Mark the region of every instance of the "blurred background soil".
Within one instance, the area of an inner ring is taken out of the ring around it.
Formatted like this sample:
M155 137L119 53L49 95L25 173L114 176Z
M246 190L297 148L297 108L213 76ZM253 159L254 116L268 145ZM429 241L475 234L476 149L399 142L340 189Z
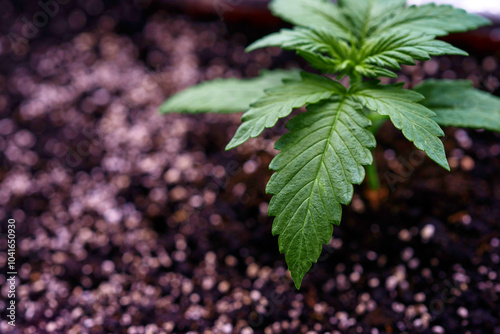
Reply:
M40 9L36 1L2 0L0 48L0 219L3 232L9 218L17 220L18 311L16 328L9 327L4 316L0 321L0 333L475 333L499 333L500 255L500 135L483 131L447 129L444 142L453 171L447 172L422 155L390 125L383 126L375 153L383 186L382 195L368 193L364 185L358 187L352 204L344 209L343 222L298 291L293 286L271 231L272 219L267 217L266 182L272 173L266 167L276 152L272 145L284 130L284 123L235 150L224 153L224 147L239 124L240 115L158 115L157 108L166 97L197 82L218 77L253 77L263 68L308 67L291 53L267 48L246 55L244 46L283 25L267 16L261 21L236 15L237 4L230 3L222 13L188 16L179 9L157 1L69 1L39 30L37 36L12 47L11 38L22 34L24 16L29 22ZM472 54L471 58L444 57L403 69L399 79L410 87L427 77L471 79L478 88L500 95L500 53L494 49L499 28L488 28L475 35L461 35L453 40ZM2 315L6 307L6 274L0 273ZM6 266L6 237L1 236L0 268Z

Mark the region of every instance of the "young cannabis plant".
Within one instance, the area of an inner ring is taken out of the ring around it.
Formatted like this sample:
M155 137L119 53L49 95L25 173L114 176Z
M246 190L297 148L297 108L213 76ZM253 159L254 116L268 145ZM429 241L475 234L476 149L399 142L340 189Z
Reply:
M320 255L323 245L330 241L334 225L340 225L342 205L348 205L353 197L353 184L360 184L365 177L365 168L373 168L373 150L376 145L375 134L385 120L389 119L405 136L443 168L450 170L440 137L444 135L440 125L490 129L500 132L500 99L474 89L469 81L428 80L413 90L403 89L403 84L384 85L375 79L381 77L396 78L401 64L414 65L416 60L429 60L431 56L468 54L464 51L436 38L451 33L465 31L489 24L489 20L446 5L438 6L433 4L407 7L405 0L339 0L338 4L325 0L272 0L270 7L274 14L297 26L265 37L248 47L248 51L266 47L280 47L286 50L294 50L315 68L328 75L333 74L339 79L348 75L350 83L348 88L328 76L296 71L275 71L263 72L260 77L248 80L220 79L191 88L172 97L161 106L161 111L193 113L210 112L231 113L245 110L241 125L226 149L231 149L262 133L265 128L273 127L279 119L290 115L293 109L307 106L307 111L291 119L287 125L288 132L279 139L274 147L281 152L271 162L270 167L274 172L265 191L273 196L268 209L270 216L275 216L271 233L278 236L280 252L286 254L286 260L296 287L300 287L303 277Z

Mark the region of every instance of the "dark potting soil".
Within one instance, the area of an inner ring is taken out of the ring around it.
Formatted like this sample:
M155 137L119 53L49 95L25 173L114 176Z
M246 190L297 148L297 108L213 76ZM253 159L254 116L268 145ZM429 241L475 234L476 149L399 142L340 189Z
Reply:
M88 19L95 23L56 43L49 31L32 43L25 55L4 62L0 84L0 218L3 228L10 217L17 220L18 311L15 330L1 318L1 333L430 333L500 333L499 312L500 278L500 135L482 131L446 129L445 145L453 171L447 172L415 150L391 124L382 127L376 152L383 189L379 194L369 193L364 185L357 187L352 204L344 209L343 220L319 261L306 276L301 291L294 288L271 231L272 219L267 217L265 185L271 173L266 166L276 153L272 144L284 130L283 125L228 153L223 148L239 124L239 115L158 116L157 107L168 95L205 79L235 76L255 76L261 68L305 66L291 54L271 49L244 54L244 46L267 31L219 22L195 22L177 14L163 12L148 16L136 31L122 32L120 21L105 12ZM411 86L428 77L472 79L478 88L499 94L499 57L482 55L466 59L459 57L439 58L414 67L404 67L400 79ZM5 269L6 255L1 252L0 266ZM0 273L0 283L4 288L6 276ZM6 238L2 238L0 245L5 250Z

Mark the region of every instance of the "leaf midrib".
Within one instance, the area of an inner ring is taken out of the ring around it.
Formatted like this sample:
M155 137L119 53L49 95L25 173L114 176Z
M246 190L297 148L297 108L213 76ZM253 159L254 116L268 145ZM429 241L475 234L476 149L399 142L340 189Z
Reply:
M367 12L364 23L363 24L361 35L360 44L361 46L364 45L367 34L368 33L367 28L371 20L370 20L372 12L373 6L373 0L370 0Z
M302 225L292 238L292 241L296 237L298 233L302 233L303 238L305 237L303 232L307 221L307 217L312 215L310 209L312 195L318 180L319 174L323 166L325 166L324 158L329 145L330 140L335 132L335 126L338 122L340 118L342 108L346 101L345 95L338 103L337 112L331 125L331 129L327 137L324 141L325 142L323 152L315 156L299 170L299 172L304 168L317 157L321 156L320 162L319 162L316 174L312 180L301 187L287 204L284 208L288 207L293 200L299 193L302 188L309 186L312 182L311 190L309 194L306 198L298 207L290 219L291 222L295 216L299 211L300 207L304 204L305 201L308 201L306 211L306 217L303 222ZM280 234L284 234L290 225L290 222ZM316 227L313 222L317 240L319 240ZM345 178L346 177L344 168L342 169ZM329 178L332 189L334 188ZM328 174L329 174L328 168L325 168ZM302 256L302 250L299 255ZM324 127L319 128L323 129ZM290 163L289 161L287 165ZM317 130L313 131L316 132Z
M324 159L330 140L332 136L335 131L335 126L339 120L342 108L345 102L346 98L344 95L339 102L337 109L337 112L333 121L331 127L329 134L325 143L325 146L321 155L321 159L314 179L314 183L311 189L310 193L308 197L308 203L306 211L306 218L310 214L310 210L311 198L317 182L322 166L324 166ZM302 225L301 230L302 235L305 235L303 233L305 225L307 219L305 219ZM314 228L316 233L317 238L317 232L315 224L313 223ZM345 168L342 168L345 177Z
M349 36L350 32L348 29L346 30L345 26L336 20L336 19L322 11L318 10L314 7L313 6L309 6L312 12L316 14L334 25Z

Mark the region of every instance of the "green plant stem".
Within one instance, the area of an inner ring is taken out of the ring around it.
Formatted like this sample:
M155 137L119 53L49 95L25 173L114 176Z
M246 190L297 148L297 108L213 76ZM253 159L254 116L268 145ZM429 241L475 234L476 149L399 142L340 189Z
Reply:
M367 181L369 186L371 190L377 191L379 190L381 186L379 178L375 161L370 165L366 166L366 171Z
M375 159L371 165L366 166L366 175L368 184L371 190L377 191L380 189L381 185L377 170ZM374 112L370 112L367 116L371 120L372 124L369 129L372 133L374 137L383 125L388 119L388 117ZM363 79L359 76L355 75L350 75L350 86L361 83Z
M371 134L376 135L380 129L385 123L389 118L387 116L381 115L377 113L372 112L367 115L367 117L371 120L372 124L370 128L368 129L373 133Z
M366 166L366 170L367 180L369 186L371 190L377 191L380 189L381 185L377 170L376 164L375 157L371 165ZM385 123L388 119L388 117L375 113L369 113L368 118L372 121L372 125L369 130L375 135Z
M355 84L360 84L362 81L362 77L358 75L354 74L350 74L349 77L350 81L349 86L353 86Z

